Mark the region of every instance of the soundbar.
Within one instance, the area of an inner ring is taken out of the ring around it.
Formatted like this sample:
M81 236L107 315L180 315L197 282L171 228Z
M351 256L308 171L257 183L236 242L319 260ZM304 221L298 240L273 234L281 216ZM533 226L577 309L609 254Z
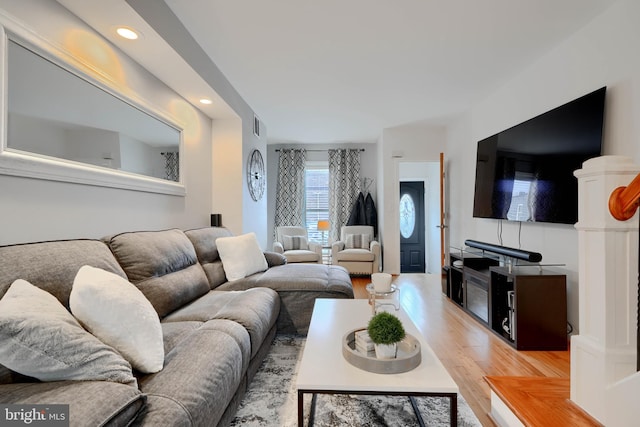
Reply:
M465 245L471 247L484 250L514 258L532 262L539 262L543 259L541 253L534 252L487 243L473 240L465 240Z

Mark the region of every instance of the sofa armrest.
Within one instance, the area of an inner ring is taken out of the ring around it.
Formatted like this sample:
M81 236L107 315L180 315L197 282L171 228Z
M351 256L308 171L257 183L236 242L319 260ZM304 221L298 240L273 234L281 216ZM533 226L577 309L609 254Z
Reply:
M269 268L276 266L283 265L287 263L287 260L285 256L277 252L265 251L264 254Z
M7 384L0 385L0 401L5 404L28 405L46 405L63 402L69 405L69 417L73 426L75 420L83 425L98 426L122 426L134 424L134 420L144 412L148 396L144 394L137 388L125 384L108 381L68 381L32 382Z
M370 243L370 247L371 253L372 251L374 255L374 259L372 267L372 273L376 273L380 271L381 250L381 246L379 242L374 240Z
M314 252L319 255L322 256L322 246L320 243L313 241L309 241L308 244L308 249L313 252Z
M273 252L281 254L285 253L284 252L284 248L282 243L278 242L274 242L273 245Z

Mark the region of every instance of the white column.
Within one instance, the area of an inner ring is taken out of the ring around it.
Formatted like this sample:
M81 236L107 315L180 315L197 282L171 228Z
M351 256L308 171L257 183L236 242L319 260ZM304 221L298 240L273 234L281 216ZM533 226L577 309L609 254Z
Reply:
M582 169L575 172L579 188L579 220L575 227L579 234L579 334L571 338L571 399L592 416L607 426L619 425L606 395L615 383L634 374L636 370L636 335L638 264L638 214L628 221L618 221L609 213L608 204L610 194L616 187L628 185L638 173L640 169L630 158L621 156L602 156L585 162Z

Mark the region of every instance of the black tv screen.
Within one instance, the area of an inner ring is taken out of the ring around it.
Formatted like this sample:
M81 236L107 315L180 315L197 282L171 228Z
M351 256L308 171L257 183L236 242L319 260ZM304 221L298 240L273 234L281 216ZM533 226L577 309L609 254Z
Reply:
M577 222L578 189L574 171L581 168L584 161L601 155L606 86L522 123L478 142L473 217L491 218L527 222L539 222L573 224Z

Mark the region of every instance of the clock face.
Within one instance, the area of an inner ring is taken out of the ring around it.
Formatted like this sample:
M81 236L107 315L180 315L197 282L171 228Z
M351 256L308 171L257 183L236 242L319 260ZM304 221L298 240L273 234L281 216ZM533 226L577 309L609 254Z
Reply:
M250 194L253 200L257 201L261 199L264 193L265 185L265 167L262 155L259 150L255 149L249 155L247 167L247 183Z

